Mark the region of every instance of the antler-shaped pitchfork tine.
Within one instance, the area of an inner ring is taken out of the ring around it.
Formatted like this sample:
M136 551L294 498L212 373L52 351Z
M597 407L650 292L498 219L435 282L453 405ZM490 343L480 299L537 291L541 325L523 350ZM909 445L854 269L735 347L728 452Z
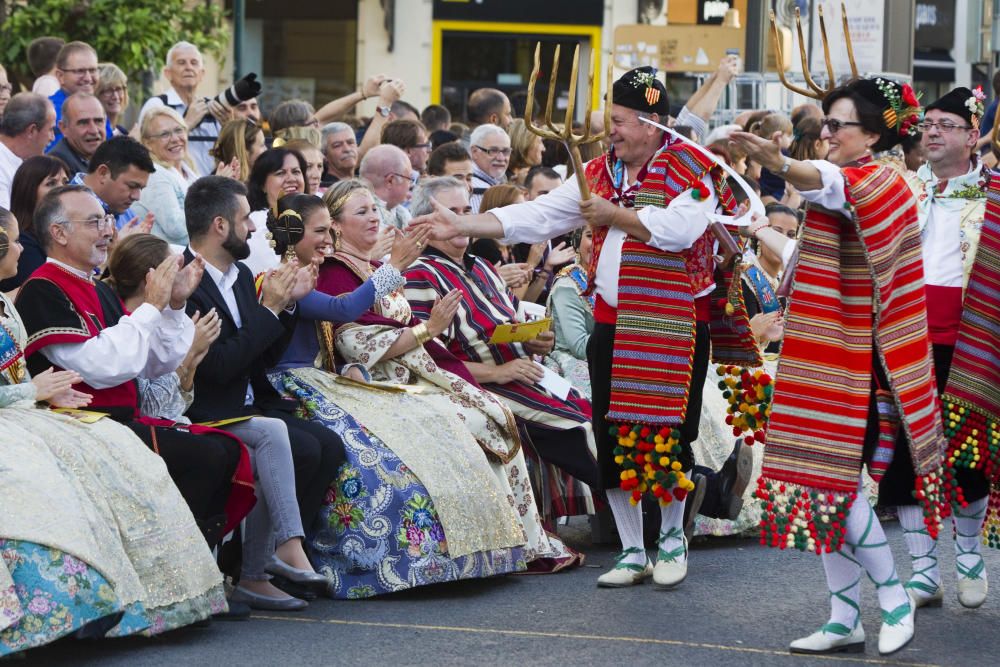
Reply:
M810 72L799 10L795 9L795 20L799 43L799 48L804 78L810 90L805 89L790 83L784 75L783 59L779 33L775 20L774 11L770 12L771 29L776 59L777 70L781 83L788 89L797 94L815 99L820 100L836 87L836 79L832 64L822 5L818 9L819 13L820 33L828 79L826 88L820 87L813 79ZM857 71L844 3L841 3L844 35L852 76L857 77Z
M588 79L587 117L582 134L578 135L572 132L573 113L575 106L579 60L579 45L577 45L574 55L570 82L569 97L562 130L552 122L553 103L556 85L559 60L559 48L557 44L547 99L543 127L536 125L531 113L540 66L540 51L541 43L537 43L535 52L534 67L528 85L524 122L528 130L544 139L552 139L564 142L570 154L581 194L584 199L590 199L590 192L585 178L579 146L603 139L610 126L610 108L612 97L611 70L610 65L608 71L608 85L605 103L605 131L598 134L591 133L589 117L591 109L595 63L591 61L591 70ZM596 59L596 52L592 57Z
M553 60L553 64L551 68L550 81L547 98L545 121L547 127L554 132L558 132L558 128L553 123L551 118L554 105L553 103L557 80L560 51L560 45L556 44Z
M842 22L850 68L852 73L852 78L858 78L858 73L856 63L854 58L853 47L848 24L848 20L845 3L843 1L841 4Z
M794 93L807 97L815 99L819 99L816 93L811 90L794 85L787 80L784 70L784 60L779 32L776 23L773 9L770 13L770 19L772 39L775 53L776 69L780 80L783 85Z
M798 43L804 78L807 84L814 92L817 99L821 99L828 91L818 86L813 79L809 67L805 41L802 28L799 9L796 6L795 13L795 20L798 37ZM820 14L821 36L829 70L829 75L831 82L833 79L832 67L830 67L829 55L824 23L822 17L822 8L820 5Z

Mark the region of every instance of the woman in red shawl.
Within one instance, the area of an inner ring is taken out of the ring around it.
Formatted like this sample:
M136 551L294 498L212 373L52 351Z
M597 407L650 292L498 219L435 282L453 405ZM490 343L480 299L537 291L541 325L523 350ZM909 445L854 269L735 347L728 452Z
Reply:
M767 220L754 221L748 231L783 257L789 268L799 254L776 384L758 495L762 502L762 543L821 553L831 595L831 618L818 632L791 643L791 652L818 653L864 651L864 634L860 619L860 579L864 572L876 583L883 621L879 635L879 652L887 655L905 646L913 637L913 608L897 575L886 537L871 507L858 492L862 463L878 479L893 457L910 456L917 481L914 492L927 513L928 529L936 534L940 519L940 450L943 434L932 369L923 284L923 271L915 199L896 171L873 161L872 154L887 150L915 131L920 109L911 88L882 78L857 79L830 92L822 101L825 116L822 135L831 145L827 160L798 161L783 156L775 142L738 131L730 136L751 158L793 185L810 204L799 245L767 227Z

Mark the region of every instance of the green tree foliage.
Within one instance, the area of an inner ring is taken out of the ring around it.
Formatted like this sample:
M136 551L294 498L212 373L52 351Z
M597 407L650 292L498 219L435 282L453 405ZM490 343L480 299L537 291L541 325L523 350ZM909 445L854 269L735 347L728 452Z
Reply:
M95 48L101 62L115 62L134 82L145 71L158 72L171 45L182 40L192 42L205 52L221 58L228 38L224 22L224 11L219 5L203 0L192 2L188 0L30 0L26 2L5 2L7 11L0 26L0 62L25 82L33 79L27 65L27 48L32 40L41 36L56 36L64 39L85 41Z

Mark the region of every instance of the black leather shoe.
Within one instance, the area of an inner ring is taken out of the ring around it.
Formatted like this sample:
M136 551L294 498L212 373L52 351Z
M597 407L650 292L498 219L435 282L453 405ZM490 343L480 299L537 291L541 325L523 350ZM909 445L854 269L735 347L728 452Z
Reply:
M316 600L318 595L316 586L311 587L293 582L280 576L272 575L270 582L275 587L291 596L305 600L309 602Z
M732 452L720 470L720 506L723 511L723 517L732 520L736 519L743 506L743 495L749 483L753 473L753 454L750 446L744 444L743 439L738 439Z
M707 480L703 474L695 473L692 477L695 487L687 496L684 511L684 516L683 523L685 535L689 541L692 537L694 526L694 520L699 511L705 496L707 484Z
M212 620L225 621L245 621L249 619L251 615L251 609L249 605L237 600L228 599L228 610L225 612L221 612L212 616Z

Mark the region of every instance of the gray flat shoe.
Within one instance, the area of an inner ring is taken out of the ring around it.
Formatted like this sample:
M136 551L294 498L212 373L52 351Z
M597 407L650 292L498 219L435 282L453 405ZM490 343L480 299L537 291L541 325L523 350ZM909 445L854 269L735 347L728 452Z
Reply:
M231 601L241 602L247 605L252 609L256 610L279 611L295 611L302 610L308 607L308 602L294 597L282 598L277 598L263 595L252 592L238 585L230 596Z
M271 558L264 571L269 574L281 577L289 581L317 592L322 592L326 590L329 581L324 575L314 572L293 567L283 561L274 554Z

